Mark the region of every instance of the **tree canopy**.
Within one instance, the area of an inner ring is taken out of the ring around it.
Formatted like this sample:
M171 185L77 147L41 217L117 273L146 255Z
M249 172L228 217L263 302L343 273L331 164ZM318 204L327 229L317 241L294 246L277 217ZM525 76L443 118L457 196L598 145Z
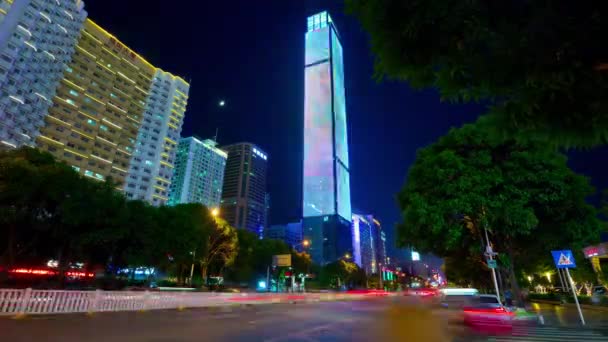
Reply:
M569 169L564 155L537 142L498 139L478 124L470 124L451 131L437 142L419 151L415 162L410 169L407 182L398 195L398 204L402 212L403 221L397 227L398 243L405 246L411 243L423 252L431 252L442 257L456 257L462 260L469 255L475 256L482 255L485 249L484 229L488 230L494 250L505 255L511 277L515 279L514 269L516 264L521 270L552 262L549 250L567 248L580 251L582 247L598 240L602 227L598 220L595 208L585 202L585 198L594 192L588 180Z
M70 262L76 261L105 266L110 273L125 267L157 267L174 273L178 279L184 279L186 269L196 260L206 267L212 266L221 269L234 260L237 239L235 230L224 221L214 219L208 209L199 204L187 204L168 207L154 207L144 202L126 200L111 181L103 182L82 177L68 165L55 161L50 154L29 148L0 152L0 233L7 238L0 240L0 262L11 266L17 264L40 265L50 259L57 259L63 268Z
M587 146L608 143L608 102L605 97L608 87L608 48L597 41L608 34L608 25L604 19L608 14L608 7L589 2L552 1L483 1L479 0L459 1L435 0L347 0L347 11L357 17L370 36L372 50L375 55L376 79L388 78L406 81L415 88L437 87L443 100L459 102L479 101L489 105L494 126L502 136L541 137L552 143L564 146Z

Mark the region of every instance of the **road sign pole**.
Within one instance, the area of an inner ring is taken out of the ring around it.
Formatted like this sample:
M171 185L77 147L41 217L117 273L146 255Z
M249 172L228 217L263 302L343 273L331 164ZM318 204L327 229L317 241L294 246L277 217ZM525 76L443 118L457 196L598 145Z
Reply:
M578 299L574 285L568 268L565 268L568 281L571 287L574 298L578 311L579 315L582 325L585 325L585 321L583 315Z
M557 268L558 274L560 281L562 290L564 291L568 291L568 289L565 284L562 273L561 269Z
M497 281L496 271L495 268L491 268L493 281L497 297L500 302L502 302ZM484 229L487 245L486 250L489 251L488 256L490 260L493 260L493 252L491 248L487 231L487 229Z

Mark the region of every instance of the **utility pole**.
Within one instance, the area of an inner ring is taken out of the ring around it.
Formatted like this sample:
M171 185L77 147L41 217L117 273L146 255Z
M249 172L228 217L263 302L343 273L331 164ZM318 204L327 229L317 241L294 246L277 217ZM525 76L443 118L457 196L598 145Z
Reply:
M484 230L487 245L486 248L486 253L485 253L489 259L490 260L494 260L493 258L495 253L493 251L491 247L488 235L487 230L485 227ZM495 288L496 294L499 301L500 301L500 295L495 268L491 268L493 281Z

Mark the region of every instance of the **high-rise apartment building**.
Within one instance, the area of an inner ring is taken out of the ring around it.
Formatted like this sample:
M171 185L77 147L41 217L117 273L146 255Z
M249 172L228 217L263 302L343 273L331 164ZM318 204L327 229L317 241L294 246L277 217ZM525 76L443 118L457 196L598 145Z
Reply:
M330 17L325 11L308 18L308 28L305 37L305 66L304 139L303 190L303 237L311 241L310 253L314 262L324 264L340 258L352 250L351 227L351 214L348 143L344 81L343 54L342 48L337 30Z
M136 141L136 146L130 164L125 190L128 198L144 200L155 205L163 205L167 203L171 181L175 168L176 145L179 140L185 114L189 90L189 84L182 79L160 69L156 69L147 97L142 125L139 130Z
M0 142L7 147L34 146L48 110L55 98L57 86L72 56L87 14L84 10L84 3L79 0L64 0L60 2L53 0L0 0Z
M255 233L261 238L267 223L267 197L266 182L268 162L268 155L255 145L251 143L238 143L222 147L228 154L228 158L225 171L221 205L221 216L236 228L245 229Z
M219 208L222 196L222 190L224 177L224 173L228 156L226 152L217 148L217 144L214 140L208 139L202 141L194 137L190 137L180 139L175 163L175 168L171 185L168 205L173 205L187 203L200 203L209 208Z
M124 190L128 198L144 200L156 205L166 204L173 170L173 161L183 121L189 86L187 82L155 67L88 18L84 24L71 61L65 68L63 77L59 83L36 143L39 148L49 151L58 158L65 161L84 176L102 181L111 178L118 188Z
M38 148L47 150L72 166L84 176L99 180L105 180L109 177L122 188L128 172L130 162L135 149L137 134L141 126L149 90L156 69L146 61L92 21L87 18L71 62L66 68L44 126L37 141Z

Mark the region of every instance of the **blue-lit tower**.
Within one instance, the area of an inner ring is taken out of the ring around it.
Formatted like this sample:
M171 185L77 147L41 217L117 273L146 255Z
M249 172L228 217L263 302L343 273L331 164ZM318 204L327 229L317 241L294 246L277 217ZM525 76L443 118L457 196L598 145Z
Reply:
M352 257L351 216L348 145L344 80L343 53L337 29L326 11L308 18L305 39L305 68L304 133L303 191L303 236L311 242L309 251L315 263L324 264L343 258Z

